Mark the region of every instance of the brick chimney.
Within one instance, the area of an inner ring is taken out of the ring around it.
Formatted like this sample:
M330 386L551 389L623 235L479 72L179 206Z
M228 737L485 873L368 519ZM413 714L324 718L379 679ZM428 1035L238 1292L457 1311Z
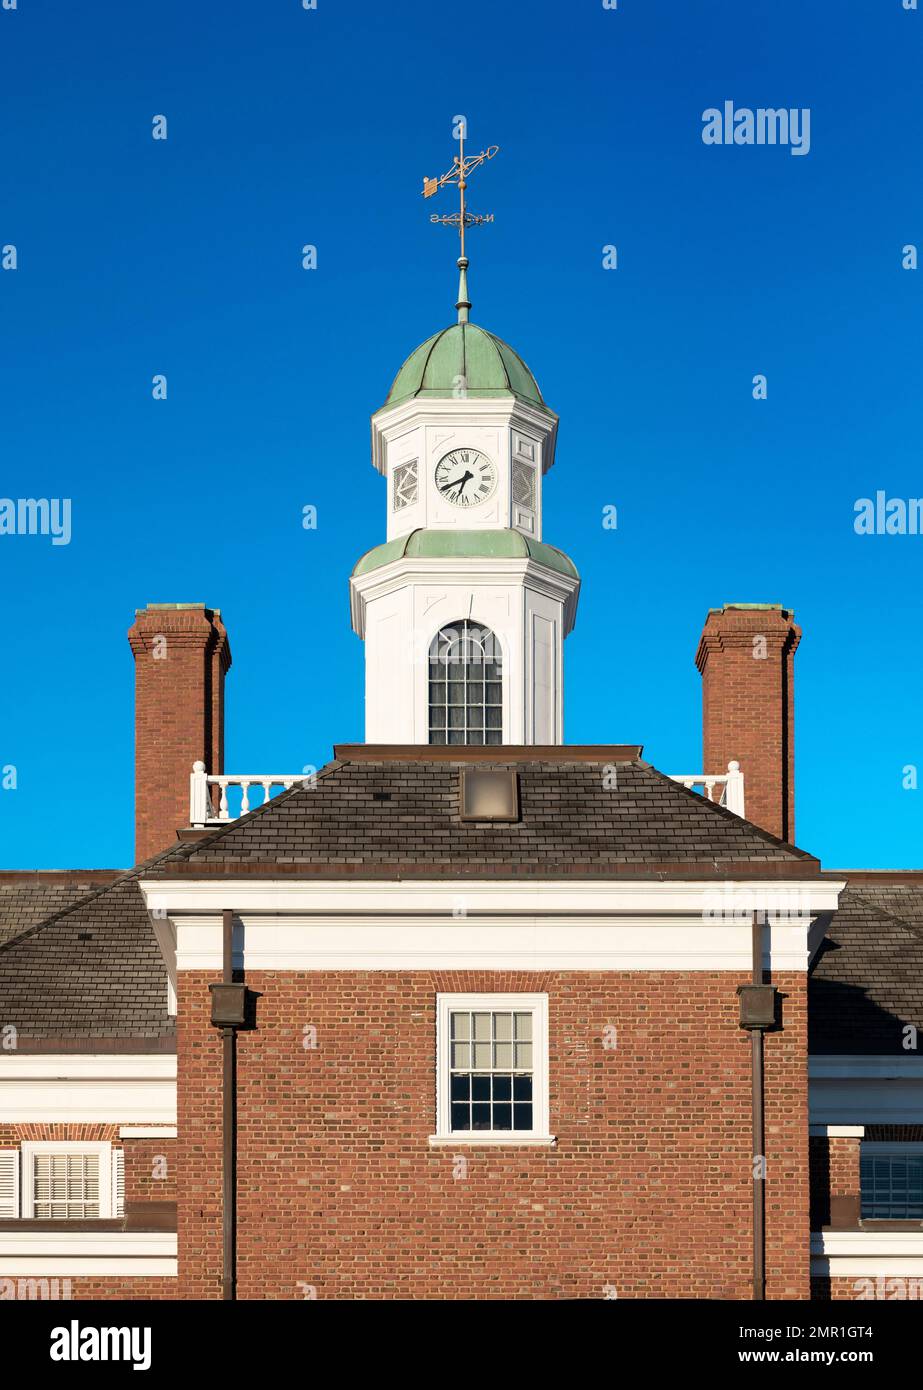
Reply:
M175 844L177 830L189 824L189 785L193 763L201 758L210 774L223 772L224 716L224 677L231 664L230 646L220 613L198 603L151 604L137 612L128 636L135 661L135 858L138 863Z
M729 761L737 758L744 776L746 818L786 841L794 842L794 712L793 659L802 635L790 611L774 604L728 604L709 611L695 658L703 679L703 770L707 773L723 773Z

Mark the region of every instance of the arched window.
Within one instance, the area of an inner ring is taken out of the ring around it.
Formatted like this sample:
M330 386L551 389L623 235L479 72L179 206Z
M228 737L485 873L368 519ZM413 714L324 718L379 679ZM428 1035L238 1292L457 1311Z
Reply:
M502 743L502 652L496 637L489 629L466 620L461 620L439 630L431 645L429 656L429 740L431 744L470 745L498 745Z

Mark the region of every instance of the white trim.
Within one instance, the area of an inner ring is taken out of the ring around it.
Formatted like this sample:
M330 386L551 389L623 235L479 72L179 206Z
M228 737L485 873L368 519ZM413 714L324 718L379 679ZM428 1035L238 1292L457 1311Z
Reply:
M259 916L243 911L235 936L234 965L247 970L289 970L564 969L590 971L713 971L750 972L752 951L751 926L707 926L697 917L618 918L523 915L512 917L497 914L465 915L464 885L457 885L456 914L361 917L334 914ZM221 969L221 916L191 914L177 918L179 971ZM808 958L806 929L802 926L772 926L766 958L772 969L806 972Z
M809 1124L809 1135L815 1137L842 1138L863 1138L865 1131L865 1125L848 1125L826 1124Z
M0 1052L0 1123L105 1123L176 1124L176 1056L172 1054L25 1054Z
M551 880L528 879L458 880L253 879L142 879L139 885L150 910L161 908L169 914L220 911L230 899L239 912L370 913L379 918L388 912L453 911L459 899L464 899L468 912L510 912L541 915L579 911L606 914L626 913L695 914L704 922L706 912L725 913L716 924L751 926L753 906L768 905L771 924L782 919L777 907L804 902L808 915L834 910L845 882L825 880L578 880L568 877ZM802 921L803 913L785 920Z
M430 1138L466 1147L484 1142L484 1132L453 1132L450 1123L449 1098L449 1015L454 1010L532 1012L532 1029L533 1127L531 1131L514 1131L489 1135L487 1142L493 1145L531 1142L546 1145L554 1141L549 1134L549 1061L548 994L504 993L437 993L436 1024L436 1134Z
M878 1276L900 1276L923 1277L923 1229L916 1231L832 1231L814 1232L811 1236L811 1274L816 1275L843 1278Z
M115 1232L32 1231L20 1229L14 1232L0 1231L0 1277L29 1276L127 1275L137 1277L176 1276L178 1271L178 1236L172 1232Z
M502 1134L498 1135L482 1134L465 1137L456 1133L450 1136L440 1135L429 1135L428 1140L429 1147L455 1147L461 1144L466 1149L474 1147L554 1147L557 1143L557 1137L553 1135L530 1134L525 1136L514 1134Z
M365 639L368 607L370 603L406 589L408 585L437 583L470 590L472 586L510 588L533 591L560 604L562 609L562 637L566 637L574 627L580 588L580 578L553 569L530 557L505 557L401 556L364 574L350 577L351 622L358 636Z
M22 1159L21 1166L22 1195L21 1212L23 1218L35 1219L34 1160L39 1154L72 1153L91 1153L99 1156L98 1186L99 1190L99 1217L87 1219L111 1219L113 1215L113 1196L115 1184L113 1174L113 1149L110 1141L70 1140L33 1141L24 1139L20 1145Z
M178 1131L176 1126L120 1126L119 1131L120 1138L127 1138L138 1139L142 1138L167 1139L177 1139Z

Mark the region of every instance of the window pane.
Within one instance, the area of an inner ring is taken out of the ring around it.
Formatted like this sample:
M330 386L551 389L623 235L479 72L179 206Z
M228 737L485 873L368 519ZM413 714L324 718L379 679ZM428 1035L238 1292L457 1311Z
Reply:
M448 1079L450 1112L452 1130L490 1131L499 1134L532 1131L534 1123L532 1064L533 1058L533 1020L531 1011L489 1010L460 1010L449 1012L451 1073Z
M478 745L502 743L502 652L495 636L490 630L468 620L461 620L442 629L433 640L430 647L429 673L430 741ZM434 715L447 706L457 711L450 719L447 739L436 739L435 734L444 730L446 725Z
M923 1150L909 1148L904 1152L879 1153L872 1145L862 1147L860 1159L861 1191L861 1214L864 1219L923 1220Z
M472 1095L473 1100L478 1101L489 1101L491 1093L491 1080L489 1075L475 1075L471 1077Z
M100 1211L99 1194L99 1155L95 1153L67 1152L37 1152L33 1158L34 1214L39 1219L78 1219L98 1216Z
M532 1080L531 1076L516 1075L513 1079L513 1092L514 1100L519 1101L532 1100Z

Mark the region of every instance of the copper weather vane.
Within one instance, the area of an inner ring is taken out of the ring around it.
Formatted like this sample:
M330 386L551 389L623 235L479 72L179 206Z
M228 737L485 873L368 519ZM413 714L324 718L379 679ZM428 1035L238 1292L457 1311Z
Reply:
M444 215L432 214L430 218L431 223L457 227L460 240L459 272L459 297L456 305L459 323L466 323L471 305L468 297L466 272L469 263L465 253L465 233L467 227L493 222L494 214L473 214L467 210L466 193L468 178L472 172L498 152L500 146L492 145L477 155L466 157L464 151L464 135L459 135L459 153L454 159L452 168L439 178L424 177L422 194L425 199L431 197L442 187L457 186L459 190L459 212Z

